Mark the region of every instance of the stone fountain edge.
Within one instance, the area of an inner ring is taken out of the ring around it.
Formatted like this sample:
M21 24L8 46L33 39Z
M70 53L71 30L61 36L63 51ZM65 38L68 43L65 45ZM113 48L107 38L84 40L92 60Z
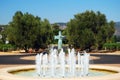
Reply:
M30 69L34 69L35 67L35 65L25 65L27 66L22 66L14 67L4 68L0 69L0 79L5 80L9 80L7 79L12 80L96 80L94 79L99 80L120 80L120 67L107 66L101 65L90 65L90 68L94 69L103 70L115 72L116 72L118 73L103 76L88 77L83 77L79 78L75 77L71 78L45 78L31 77L27 77L14 75L9 72L23 70Z

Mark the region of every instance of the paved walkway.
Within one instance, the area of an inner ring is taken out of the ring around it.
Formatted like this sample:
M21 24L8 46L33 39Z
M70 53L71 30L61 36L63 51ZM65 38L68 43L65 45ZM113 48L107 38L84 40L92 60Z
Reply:
M91 64L103 65L110 66L116 66L120 67L120 55L116 54L118 55L114 54L110 54L104 53L106 54L91 54L91 56L98 57L99 57L99 59L91 60L90 63Z
M30 64L28 65L32 64L30 65L35 64L35 61L33 60L26 60L20 59L23 57L34 56L37 54L25 53L12 53L8 54L10 53L6 53L4 54L0 54L0 68L8 67L15 66L26 65Z

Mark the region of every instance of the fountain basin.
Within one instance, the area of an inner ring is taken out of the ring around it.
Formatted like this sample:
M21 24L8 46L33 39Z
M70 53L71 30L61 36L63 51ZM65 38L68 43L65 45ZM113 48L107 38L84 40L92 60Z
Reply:
M104 69L104 71L113 72L113 74L106 75L102 76L98 76L90 77L91 76L83 77L78 77L64 78L48 78L34 77L35 76L31 77L20 76L16 75L10 73L13 72L18 72L22 70L22 71L26 70L35 69L35 65L29 65L25 66L13 67L0 69L0 79L5 80L9 80L7 79L12 80L60 80L58 79L63 80L69 80L67 79L71 80L75 79L73 80L96 80L94 79L99 80L119 80L120 78L120 68L118 67L103 66L95 65L90 65L90 69L99 70L103 71Z

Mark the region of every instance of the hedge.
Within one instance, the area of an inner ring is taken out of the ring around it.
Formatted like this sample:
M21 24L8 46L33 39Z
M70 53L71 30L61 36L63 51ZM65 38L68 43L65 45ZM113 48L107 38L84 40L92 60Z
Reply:
M0 44L0 51L9 51L14 49L14 46L10 44Z
M103 46L104 50L106 48L108 50L120 50L120 43L105 43Z

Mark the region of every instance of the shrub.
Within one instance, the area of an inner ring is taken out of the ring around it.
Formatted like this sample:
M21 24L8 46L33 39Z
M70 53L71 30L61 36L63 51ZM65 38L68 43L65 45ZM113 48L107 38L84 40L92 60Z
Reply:
M0 44L0 51L9 51L14 49L14 46L10 44Z
M103 46L104 50L106 48L108 50L120 50L120 43L105 43Z

